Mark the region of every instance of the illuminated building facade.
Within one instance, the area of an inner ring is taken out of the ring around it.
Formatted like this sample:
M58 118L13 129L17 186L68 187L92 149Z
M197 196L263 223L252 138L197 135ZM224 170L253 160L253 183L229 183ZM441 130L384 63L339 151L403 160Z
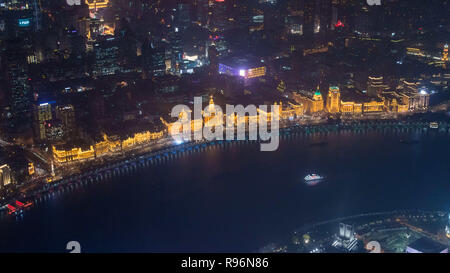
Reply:
M120 71L119 60L119 44L114 37L106 37L101 40L95 43L94 46L95 63L93 67L92 72L94 76L98 76L113 75Z
M304 28L305 34L313 34L324 33L330 29L332 14L331 16L332 9L331 0L318 0L316 1L299 1L301 4L301 9L303 10L303 14Z
M52 101L51 102L47 102L34 105L34 127L36 139L39 141L43 141L46 140L46 126L48 121L52 120L52 105L56 102Z
M92 10L103 8L109 7L108 6L109 0L86 0L86 4L90 7L88 8Z
M407 113L408 111L409 110L407 105L402 104L398 104L397 107L397 112L400 113Z
M52 119L54 120L46 121L45 124L45 130L46 140L50 142L55 142L60 141L63 139L64 135L64 127L61 121L60 120Z
M266 75L266 67L264 66L252 68L246 69L248 68L237 68L225 65L225 64L220 63L219 66L219 74L227 74L231 76L237 76L242 77L246 79L261 77Z
M203 119L192 119L190 123L191 126L190 127L191 132L194 132L202 130L203 126ZM179 115L179 118L180 122L184 123L189 118L187 117L191 114L189 111L189 113L183 110ZM175 123L176 122L171 123L166 121L161 117L160 119L165 126L167 127L167 130L170 134L172 131L172 129ZM181 127L180 129L180 134L181 132Z
M74 133L76 129L75 116L75 111L73 105L65 105L63 106L57 106L55 112L57 120L58 119L61 121L63 128L64 135L67 137L71 137Z
M147 68L153 76L161 76L165 75L167 69L166 68L166 45L161 42L153 42L149 45L144 47L143 52L144 57Z
M406 47L406 54L409 55L420 57L427 57L427 55L424 51L424 50L417 48L412 48L408 47L407 49Z
M95 143L95 144L85 148L79 147L68 148L66 147L52 147L53 155L54 158L57 163L63 163L76 161L93 159L112 152L117 152L129 149L134 148L138 145L150 142L152 140L156 140L162 138L164 133L163 131L153 132L146 131L144 132L137 133L123 140L116 136L109 137L105 134L102 140Z
M427 90L419 87L418 83L415 83L404 81L404 88L403 92L398 93L401 98L402 104L408 104L409 110L413 111L418 110L420 111L427 110L429 106L429 102L430 96Z
M322 112L324 109L324 102L322 94L318 91L316 91L311 98L305 95L302 95L298 93L292 93L292 99L298 103L303 105L305 113L312 114Z
M384 112L387 108L386 98L380 96L374 97L370 97L358 92L345 92L341 97L340 108L340 112L343 114L359 115L373 113L377 113Z
M406 92L415 93L417 93L419 88L419 82L416 82L404 80L401 83L401 84L403 88Z
M28 54L28 50L24 48L29 44L24 45L22 44L15 43L4 49L8 50L8 54L2 54L1 70L4 71L4 78L9 86L10 92L10 97L9 97L11 108L11 112L15 119L23 119L27 114L32 105L31 100L31 87L29 73L29 67L26 59Z
M55 146L52 147L53 151L54 160L60 163L64 162L68 162L82 160L91 159L95 157L95 152L93 147L92 145L85 149L78 147L70 149L59 149L55 148Z
M305 112L305 108L303 104L299 103L300 104L291 103L293 102L289 102L286 104L281 103L283 102L276 103L278 102L274 102L273 105L278 105L279 107L278 115L279 119L290 119L302 116ZM257 109L258 115L256 116L256 120L260 120L259 119L261 115L268 123L272 122L274 117L272 111L268 108L269 112L266 112L260 109Z
M170 67L170 71L176 74L180 74L180 65L182 61L183 57L184 50L183 49L183 45L181 29L179 27L175 26L174 26L172 31L169 33L170 45L170 54L171 58L170 59L171 63Z
M406 54L412 56L416 57L418 59L430 65L433 64L441 64L445 65L446 61L443 60L445 51L445 47L444 45L444 50L442 54L428 50L419 48L412 48L410 47L406 48ZM448 54L447 57L448 59Z
M303 35L303 26L301 18L301 16L296 13L298 12L290 10L292 11L291 12L290 16L287 17L286 27L289 34L294 35L299 35L299 36Z
M329 89L327 100L327 111L330 113L339 113L340 111L340 91L339 87L335 86L331 86Z
M448 58L448 44L445 44L444 47L442 55L442 60L444 63L443 62L443 67L445 68L447 67L446 65L446 61L447 63L449 59Z
M19 36L31 31L37 31L41 30L41 23L42 19L41 10L41 5L39 0L0 0L0 11L2 14L0 22L2 22L2 25L0 25L0 32L5 31L14 36Z
M384 100L371 100L373 101L363 103L363 112L366 113L381 112L384 110L384 106L385 104Z
M92 18L96 18L98 10L100 9L107 8L109 5L109 0L85 0L85 3L89 6L90 16Z
M210 2L210 10L208 13L209 16L208 21L209 29L214 32L220 32L225 30L231 26L234 18L230 20L231 16L231 10L233 6L231 5L231 1L227 0L228 1L222 0L214 0Z
M386 87L386 86L383 81L383 77L377 77L369 76L367 84L367 95L375 97L381 94Z
M403 91L398 93L401 96L402 104L406 104L409 106L409 110L413 111L418 110L420 111L427 110L429 106L430 95L427 89L420 87L420 83L411 81L403 80L402 83Z
M11 170L9 166L5 164L1 166L0 167L0 189L2 189L10 184L14 183L13 182L12 179Z
M208 111L209 115L204 117L204 121L205 127L212 127L219 126L223 125L224 114L222 112L218 111L216 113L216 107L212 96L210 96L210 99L208 107ZM195 129L200 128L202 128L197 126L202 123L197 120L194 120L195 123L194 126ZM201 114L205 114L204 110Z
M341 112L344 114L362 114L363 108L363 104L361 103L356 102L352 101L341 101Z
M29 162L28 165L28 173L29 175L33 175L35 172L35 168L33 162Z
M311 113L315 113L323 111L324 107L324 103L322 94L318 91L316 91L313 96L312 101Z
M387 111L395 113L407 113L409 110L409 104L407 100L403 97L399 94L395 92L383 92L382 96L384 99L385 105L384 107ZM405 99L408 103L403 103L405 102Z
M147 143L152 140L160 139L163 135L163 131L158 132L154 133L147 131L143 132L134 134L134 136L128 138L122 141L122 149L126 149L133 148L134 146L142 144Z
M205 116L205 111L202 110L202 119L191 119L190 124L190 128L191 132L194 132L203 130L203 126L208 127L220 126L224 124L223 123L225 116L222 112L216 112L216 108L214 102L212 95L209 102L208 109L209 114ZM179 115L179 121L182 123L186 122L192 114L191 111L187 112L183 110ZM170 123L166 121L161 117L162 123L166 126L169 133L172 133L172 128L175 123ZM182 129L180 128L180 134Z
M305 112L305 108L303 104L295 104L291 102L287 102L289 103L286 105L280 102L280 111L279 115L280 119L291 119L297 117L303 116Z
M408 112L409 108L410 107L406 104L400 104L395 98L393 99L392 99L388 106L388 108L391 112L404 113Z
M358 241L355 235L357 234L354 231L354 226L345 224L340 222L339 227L339 234L337 234L336 233L334 242L332 244L333 247L345 249L345 250L350 251L356 250L358 247Z
M442 55L442 61L446 62L446 61L450 60L448 58L448 44L445 44L444 47Z
M248 69L244 72L245 74L245 78L249 79L254 78L261 77L266 75L266 68L267 67L264 66L260 67ZM242 76L242 72L240 70L240 76Z
M269 112L266 112L258 108L255 114L249 113L244 116L237 116L236 113L230 113L216 112L215 105L212 96L210 100L208 112L213 113L212 115L206 114L202 111L202 119L190 119L190 128L191 132L202 131L204 127L208 127L236 125L240 125L249 126L249 124L257 124L260 118L266 119L270 123L273 119L272 109L268 108ZM288 119L302 116L305 112L305 107L302 103L297 104L290 102L286 104L274 102L273 105L279 105L279 119ZM166 126L169 133L181 134L183 129L182 126L178 127L179 131L174 133L172 129L175 124L179 122L183 124L188 121L192 111L187 112L183 110L180 113L177 121L173 122L167 122L161 117L162 123Z
M411 110L427 110L429 106L429 98L430 98L429 94L423 94L425 93L420 93L412 94L402 94L408 102L410 111Z
M311 55L319 53L324 53L329 51L329 46L327 45L321 45L315 48L305 49L303 51L303 56Z
M262 77L266 75L266 66L260 62L255 60L251 62L247 59L243 58L233 58L228 60L222 60L219 64L219 74L226 74L232 76L236 76L241 77L245 79L250 79L255 78Z

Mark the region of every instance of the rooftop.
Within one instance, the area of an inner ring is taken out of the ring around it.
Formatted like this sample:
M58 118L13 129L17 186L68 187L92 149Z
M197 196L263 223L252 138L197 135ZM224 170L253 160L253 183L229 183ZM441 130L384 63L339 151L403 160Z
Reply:
M221 58L219 62L222 64L235 68L240 68L245 69L259 67L264 66L266 65L257 58L253 56L238 57L236 56L234 57L229 57Z

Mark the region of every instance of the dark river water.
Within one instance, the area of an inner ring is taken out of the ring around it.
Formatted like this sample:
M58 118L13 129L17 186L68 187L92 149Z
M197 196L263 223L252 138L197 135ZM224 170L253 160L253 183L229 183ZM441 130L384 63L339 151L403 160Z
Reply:
M65 245L70 241L79 241L83 252L251 252L269 243L280 239L296 228L319 221L362 213L401 209L450 210L450 135L446 133L430 132L426 133L385 131L358 134L342 132L293 137L281 141L279 149L275 152L259 152L259 144L232 144L225 147L210 147L206 151L179 157L135 173L86 186L54 196L47 201L37 204L20 218L6 217L0 221L0 252L68 252ZM323 182L313 187L305 185L303 176L314 172L327 177ZM321 142L327 143L322 145L309 145Z

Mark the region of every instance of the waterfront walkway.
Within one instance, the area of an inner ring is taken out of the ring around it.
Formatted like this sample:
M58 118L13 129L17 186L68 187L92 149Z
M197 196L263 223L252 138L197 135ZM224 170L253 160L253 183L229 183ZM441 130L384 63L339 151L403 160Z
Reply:
M49 183L45 183L38 189L28 193L22 194L21 198L25 200L31 200L36 203L47 199L49 195L62 191L67 187L71 190L81 185L90 183L99 182L117 176L126 175L141 169L150 167L184 155L203 151L212 146L218 146L225 147L229 145L242 145L248 143L259 143L259 140L236 140L231 141L225 140L217 140L213 141L205 141L184 143L179 145L173 145L154 151L139 155L115 162L111 162L95 168L85 171L81 174L70 175L59 180ZM284 140L290 138L305 135L330 134L340 132L345 132L358 134L372 132L421 132L425 133L431 131L442 133L450 133L450 124L443 122L439 123L438 129L430 129L429 122L413 121L408 122L400 121L366 121L364 122L351 122L345 123L309 125L290 124L280 130L280 140Z

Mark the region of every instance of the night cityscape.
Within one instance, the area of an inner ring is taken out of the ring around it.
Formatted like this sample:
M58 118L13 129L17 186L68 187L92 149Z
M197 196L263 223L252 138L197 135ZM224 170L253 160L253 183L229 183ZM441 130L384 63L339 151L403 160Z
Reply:
M448 253L450 244L450 66L448 48L450 41L450 4L447 0L50 0L0 0L0 253L254 253L254 259L217 261L175 260L180 268L271 267L264 255L290 253Z

